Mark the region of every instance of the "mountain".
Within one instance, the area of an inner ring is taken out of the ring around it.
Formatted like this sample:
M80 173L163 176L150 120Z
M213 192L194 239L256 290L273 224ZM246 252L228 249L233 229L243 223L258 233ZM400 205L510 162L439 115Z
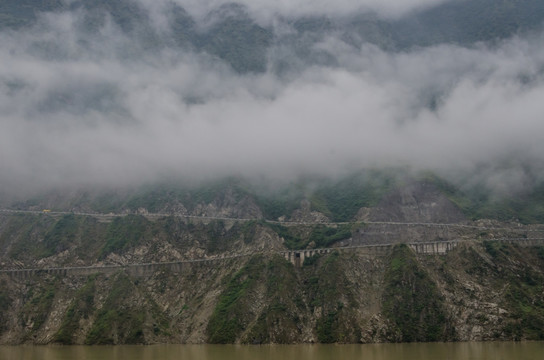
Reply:
M541 0L450 0L390 13L384 4L362 10L356 2L325 9L270 5L260 7L251 2L191 2L160 0L3 0L0 7L0 145L0 344L309 343L517 340L544 340L544 241L544 191L541 126L544 56L541 49L544 6Z
M527 248L496 242L466 242L444 255L417 255L407 246L397 245L381 256L370 256L363 252L336 252L308 258L302 267L296 267L279 255L256 255L213 262L186 263L178 270L156 268L152 273L134 274L124 269L102 274L98 269L93 276L43 274L19 279L0 274L0 316L1 320L0 341L4 344L140 344L163 343L333 343L441 341L538 340L543 339L544 309L540 285L544 277L543 247Z
M544 21L544 5L538 0L495 1L490 0L452 1L441 2L437 5L408 13L399 18L385 18L371 12L337 16L303 16L295 18L279 16L274 26L267 24L260 25L251 15L245 6L235 3L226 3L211 11L204 20L204 26L176 2L166 2L164 7L160 9L167 22L166 27L157 27L150 12L141 2L133 0L89 1L76 0L68 2L60 0L39 1L33 0L8 0L0 4L0 29L10 29L21 30L35 25L42 15L49 13L71 13L77 15L82 35L97 34L109 19L129 37L140 50L153 51L164 47L206 52L226 62L237 72L262 72L269 68L284 72L286 67L294 67L298 59L307 65L316 64L334 65L337 61L333 52L315 49L315 45L332 35L339 37L349 44L358 47L365 43L375 44L383 48L395 51L444 43L467 46L479 42L494 41L541 29ZM287 32L278 29L289 28Z
M101 344L148 343L259 343L423 341L543 339L544 307L538 285L544 277L543 246L535 243L540 226L486 219L471 221L443 190L445 183L431 177L412 179L377 172L355 175L337 182L305 180L287 191L253 192L248 183L236 179L186 190L164 187L126 195L80 193L78 197L49 195L12 207L12 212L0 211L1 313L0 342L8 344L28 343ZM453 244L454 249L440 255L415 251L405 243ZM299 264L286 259L287 250L297 254L317 248L329 248L328 252L309 255ZM17 273L6 269L36 269ZM350 203L337 195L353 196ZM331 219L347 221L333 223Z
M451 43L463 45L479 42L492 41L518 35L528 31L542 29L544 10L542 2L532 0L510 1L476 0L478 1L448 1L440 5L427 9L408 17L398 20L394 24L397 43L401 46L427 46L442 43Z

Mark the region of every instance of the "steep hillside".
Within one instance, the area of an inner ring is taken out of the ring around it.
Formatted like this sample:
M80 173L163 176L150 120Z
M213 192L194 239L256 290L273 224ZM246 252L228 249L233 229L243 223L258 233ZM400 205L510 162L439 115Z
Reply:
M18 280L1 274L1 343L19 343L108 344L131 343L231 343L370 342L544 339L544 299L542 295L542 282L544 278L544 249L494 243L466 243L444 256L416 255L406 245L395 246L387 256L373 257L357 252L335 252L306 260L300 269L279 256L259 255L213 263L195 263L176 273L161 270L147 277L132 277L122 272L106 275L56 277L47 275Z
M342 247L348 245L391 244L402 242L446 241L465 239L528 238L532 226L521 224L518 219L510 218L508 222L499 222L502 218L471 218L467 209L457 205L460 191L453 193L444 181L409 179L386 173L372 172L352 176L338 181L309 180L271 191L258 190L252 185L235 179L194 187L166 186L148 187L132 191L104 193L88 191L50 193L6 206L11 211L0 211L0 260L4 267L43 267L175 261L219 255L267 250ZM493 203L484 205L492 209ZM470 200L470 195L461 195Z
M544 307L542 288L544 277L544 248L536 246L542 227L488 219L470 220L438 180L366 175L336 182L307 180L289 188L258 192L244 182L231 180L213 185L189 188L161 187L109 195L79 192L59 196L53 193L12 205L12 211L0 211L0 270L36 269L31 273L0 272L0 343L120 344L125 343L230 343L371 342L544 339ZM404 243L432 242L457 244L445 255L416 253ZM283 255L291 248L298 257L305 249L330 248L328 252L305 257L301 266L296 266ZM83 272L47 272L51 268L72 268L91 267ZM363 246L388 244L373 252ZM355 198L341 197L344 189ZM175 266L151 266L172 262Z
M443 43L465 45L508 38L515 35L541 29L544 19L544 6L540 0L506 1L482 0L441 2L437 5L411 12L397 19L391 19L378 16L372 12L338 16L315 16L287 17L277 14L274 25L260 23L253 18L246 7L235 2L220 4L209 12L204 20L195 18L176 2L164 1L158 9L165 23L157 27L156 16L144 2L133 0L91 1L71 1L53 0L45 1L27 0L21 1L7 0L0 3L0 29L11 29L24 30L36 25L44 14L72 13L75 17L82 39L91 34L98 34L110 21L132 40L131 50L124 48L122 53L126 56L168 48L206 52L230 65L237 73L262 72L273 69L279 73L299 68L301 64L335 66L338 62L336 54L317 45L330 36L337 36L348 44L359 47L367 43L375 44L385 49L398 51L418 46L430 46Z

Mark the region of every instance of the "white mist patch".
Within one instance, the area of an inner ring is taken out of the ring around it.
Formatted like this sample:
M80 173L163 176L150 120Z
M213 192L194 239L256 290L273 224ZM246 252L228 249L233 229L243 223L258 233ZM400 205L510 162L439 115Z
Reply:
M406 165L411 167L455 171L468 171L483 164L499 161L513 152L521 157L541 159L544 152L542 115L544 111L544 51L541 46L542 36L508 40L494 47L481 46L470 48L446 45L397 53L384 51L370 44L356 50L332 35L318 47L334 52L339 63L334 66L310 66L286 79L270 71L260 74L236 74L224 63L201 52L168 48L136 56L128 56L121 49L131 44L111 23L98 33L84 37L54 35L64 33L74 24L63 13L61 25L53 25L56 19L53 14L42 21L38 30L0 34L0 178L2 189L32 188L66 184L138 184L169 176L219 176L238 175L289 178L305 172L326 175L361 167ZM490 182L498 188L523 177L516 171L502 177L490 177ZM45 39L48 49L36 48ZM66 56L51 56L51 49Z

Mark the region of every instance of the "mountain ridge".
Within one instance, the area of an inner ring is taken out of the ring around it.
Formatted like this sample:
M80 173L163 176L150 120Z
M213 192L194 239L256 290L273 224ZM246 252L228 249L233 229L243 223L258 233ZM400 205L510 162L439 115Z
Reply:
M409 13L398 19L385 19L371 13L367 13L336 17L304 16L298 19L284 19L278 16L279 27L290 27L295 31L282 36L272 26L258 23L252 18L244 5L235 2L223 4L207 16L216 19L206 27L199 29L197 20L175 2L167 2L162 14L167 19L166 32L155 26L149 12L140 1L118 0L102 2L72 1L68 4L61 0L41 1L6 1L0 8L0 29L22 29L33 26L38 20L41 13L83 12L81 24L87 34L96 32L104 25L108 17L141 48L153 51L164 47L185 48L208 53L227 63L238 73L263 72L271 67L282 72L285 66L293 66L293 59L299 58L308 65L315 64L335 66L335 53L316 49L315 45L322 41L329 34L335 34L353 46L359 47L365 43L371 43L390 50L400 51L416 47L432 46L444 43L462 45L469 45L481 42L490 42L541 29L544 22L544 6L539 0L507 1L480 0L466 1L449 1L427 8ZM289 48L285 57L274 48ZM275 64L269 64L271 51L276 54Z

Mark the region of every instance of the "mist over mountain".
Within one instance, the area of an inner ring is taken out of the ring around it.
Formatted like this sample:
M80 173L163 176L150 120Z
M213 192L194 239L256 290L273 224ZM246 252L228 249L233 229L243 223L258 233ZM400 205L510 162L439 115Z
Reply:
M544 3L536 0L504 1L481 0L345 1L334 3L307 1L281 2L267 1L117 0L105 1L55 0L4 0L0 7L0 194L7 196L69 186L136 186L166 179L202 180L231 176L288 181L307 174L334 178L362 168L402 167L417 170L429 169L460 185L483 184L499 194L532 189L542 183L544 172L543 160L544 60L543 39Z
M1 0L0 5L0 344L305 343L366 343L370 342L544 340L544 226L544 0L143 0Z

